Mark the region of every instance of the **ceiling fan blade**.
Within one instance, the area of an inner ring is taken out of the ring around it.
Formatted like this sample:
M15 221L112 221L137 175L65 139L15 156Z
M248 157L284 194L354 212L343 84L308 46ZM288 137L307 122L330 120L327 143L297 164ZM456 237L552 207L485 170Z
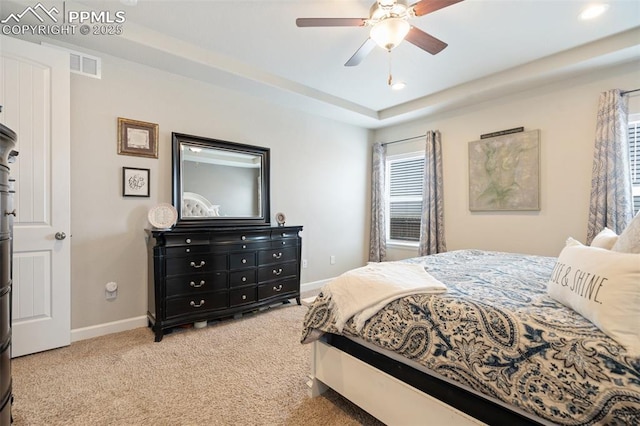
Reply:
M345 66L355 66L361 63L361 62L373 49L377 44L370 38L368 38L354 54L345 64Z
M323 27L360 26L364 26L367 20L368 19L362 18L296 18L296 25L299 27Z
M448 46L446 43L434 37L415 27L412 26L405 39L409 42L434 55L438 53Z
M464 0L422 0L411 6L416 16L420 16L431 13L440 9L450 6Z

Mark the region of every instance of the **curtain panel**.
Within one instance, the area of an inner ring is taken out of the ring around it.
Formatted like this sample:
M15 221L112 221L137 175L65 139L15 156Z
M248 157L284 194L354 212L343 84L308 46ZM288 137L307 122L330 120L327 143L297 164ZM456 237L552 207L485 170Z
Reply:
M590 244L593 238L606 227L620 234L633 217L633 207L632 184L629 160L630 156L627 130L628 122L628 115L627 98L621 95L621 89L614 89L600 94L596 126L594 157L592 172L592 184L590 200L587 239L586 243Z
M385 176L386 146L380 143L373 144L372 171L372 180L371 186L372 190L371 199L371 218L370 237L369 260L373 262L381 262L385 260L386 256L386 236L385 213Z
M425 168L423 188L423 197L419 248L418 255L421 256L438 253L446 251L446 244L444 234L444 215L442 157L441 136L440 131L428 131L426 137L425 164Z

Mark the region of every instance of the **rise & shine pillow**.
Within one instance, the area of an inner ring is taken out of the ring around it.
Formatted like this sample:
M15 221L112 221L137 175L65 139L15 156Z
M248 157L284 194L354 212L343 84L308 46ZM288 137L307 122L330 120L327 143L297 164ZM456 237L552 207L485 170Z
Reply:
M601 248L585 246L573 238L569 238L557 261L547 285L547 290L550 297L574 310L590 321L606 334L623 346L632 357L640 357L640 254L615 252Z

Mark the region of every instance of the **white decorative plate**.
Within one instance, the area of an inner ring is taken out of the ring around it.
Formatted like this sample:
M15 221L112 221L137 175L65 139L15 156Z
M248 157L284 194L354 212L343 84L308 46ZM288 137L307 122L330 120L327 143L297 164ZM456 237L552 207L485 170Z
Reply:
M286 217L283 212L280 212L275 215L275 218L278 224L282 225L285 223Z
M172 227L176 223L178 214L177 215L177 211L173 205L166 203L161 203L154 207L149 210L148 214L148 218L149 222L154 228L163 229L167 229Z

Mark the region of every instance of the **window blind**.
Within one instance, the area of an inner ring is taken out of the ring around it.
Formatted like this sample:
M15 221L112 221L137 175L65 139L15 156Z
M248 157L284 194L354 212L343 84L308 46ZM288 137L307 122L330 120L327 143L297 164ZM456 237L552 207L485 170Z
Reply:
M411 157L413 158L392 159L388 162L389 190L389 208L388 221L389 239L415 242L419 241L422 204L424 165L424 157Z
M631 121L628 126L628 134L630 153L630 167L633 190L633 198L634 212L640 212L640 121Z

